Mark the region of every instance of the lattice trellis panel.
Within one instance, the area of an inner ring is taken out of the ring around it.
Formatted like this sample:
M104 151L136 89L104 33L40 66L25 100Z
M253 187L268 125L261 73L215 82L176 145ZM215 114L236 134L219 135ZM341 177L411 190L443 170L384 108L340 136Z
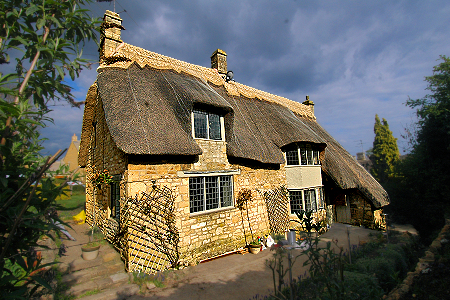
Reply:
M112 242L117 248L121 250L122 257L127 263L127 268L129 272L137 271L148 273L155 273L177 265L179 257L179 232L175 225L174 200L171 190L166 187L160 188L154 185L150 193L142 193L140 197L137 195L133 198L127 199L123 206L121 220L118 232L115 234Z
M285 231L289 228L289 217L288 204L289 198L287 189L283 186L279 186L281 187L275 189L263 192L263 196L265 201L268 215L270 230L273 233L281 233Z

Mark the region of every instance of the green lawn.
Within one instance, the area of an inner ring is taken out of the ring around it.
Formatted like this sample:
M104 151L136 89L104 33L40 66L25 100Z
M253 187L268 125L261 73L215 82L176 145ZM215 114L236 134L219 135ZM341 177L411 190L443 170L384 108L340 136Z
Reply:
M77 214L83 209L84 211L86 198L85 189L83 186L73 186L72 191L72 195L70 195L70 187L64 188L65 194L58 198L57 202L59 214L61 219L66 220L70 219L73 216Z

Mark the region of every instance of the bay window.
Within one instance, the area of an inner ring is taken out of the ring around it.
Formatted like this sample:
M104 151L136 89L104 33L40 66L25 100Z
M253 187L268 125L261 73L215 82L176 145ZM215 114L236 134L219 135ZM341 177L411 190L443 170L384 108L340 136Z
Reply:
M313 188L310 188L298 190L289 190L290 209L290 213L293 214L299 213L301 211L316 211L324 208L324 200L323 191L322 187L317 187Z
M290 146L285 148L286 162L287 165L320 165L319 156L320 150L315 146L310 144L306 144L300 143L302 144L294 144Z

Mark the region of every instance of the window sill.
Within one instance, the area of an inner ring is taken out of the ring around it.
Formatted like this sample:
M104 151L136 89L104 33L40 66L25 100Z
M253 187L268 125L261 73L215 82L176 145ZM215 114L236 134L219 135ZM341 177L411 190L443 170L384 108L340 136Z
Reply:
M321 167L321 165L285 165L285 168L291 168L302 167L306 167L308 168L313 167Z
M210 141L215 142L225 142L225 140L223 139L218 140L214 139L202 138L194 138L194 140Z
M230 206L226 207L209 210L192 213L190 213L189 217L194 217L203 215L215 213L231 210L235 208L235 206Z
M239 175L240 173L240 169L234 170L236 169L232 170L226 170L206 171L177 171L177 176L180 177L190 177L209 176L213 176L232 175Z

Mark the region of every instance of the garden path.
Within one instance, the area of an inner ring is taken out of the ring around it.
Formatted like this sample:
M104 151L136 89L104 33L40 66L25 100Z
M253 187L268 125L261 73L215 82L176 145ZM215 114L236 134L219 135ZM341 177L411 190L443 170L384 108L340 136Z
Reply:
M180 300L189 299L250 299L259 294L260 296L269 295L273 290L272 272L266 265L266 261L272 258L274 251L265 250L255 255L251 254L234 254L226 256L180 270L170 271L165 272L162 279L164 287L159 287L149 284L149 289L144 288L140 291L128 282L123 275L123 265L119 271L117 261L118 255L107 245L103 245L98 259L98 266L104 265L103 270L109 270L104 278L116 274L124 280L119 284L107 288L94 295L81 298L86 300L95 299L127 299L131 300L152 299L163 300L176 299ZM368 240L371 233L378 235L379 231L336 223L331 226L329 231L320 236L321 246L330 241L337 240L338 246L348 250L347 230L349 231L350 245L355 245ZM84 225L75 225L68 231L77 239L76 241L64 240L64 244L68 246L66 254L60 260L62 270L70 266L82 265L80 245L87 242L86 232L89 226ZM304 276L307 269L303 264L305 260L305 256L300 256L295 262L293 269L293 278ZM85 270L83 282L88 282L87 286L92 285L93 290L96 282L94 273ZM301 249L293 249L292 253L294 257L301 253ZM70 287L70 291L76 291L76 285ZM414 231L409 227L401 228L405 230ZM91 262L92 267L97 263ZM68 279L67 283L72 284Z

